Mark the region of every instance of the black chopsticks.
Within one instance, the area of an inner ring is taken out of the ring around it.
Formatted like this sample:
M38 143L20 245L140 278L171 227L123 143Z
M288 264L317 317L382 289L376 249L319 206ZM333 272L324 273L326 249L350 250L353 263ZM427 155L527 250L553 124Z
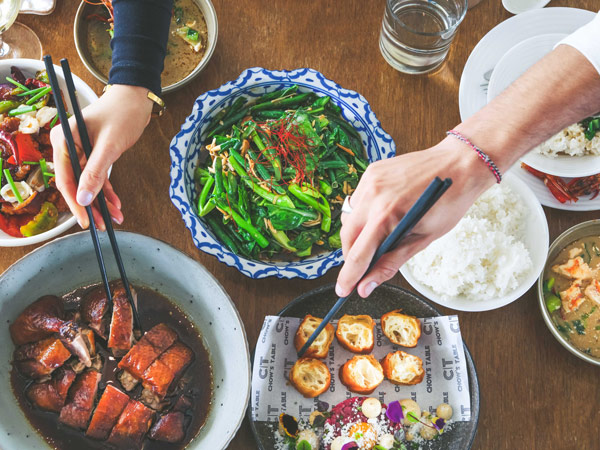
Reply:
M68 122L68 117L52 61L51 55L45 55L44 61L64 135L66 140L73 171L78 184L81 174L81 169L75 143ZM101 189L97 197L98 202L122 281L132 310L135 327L142 332L141 324L120 253L104 194ZM92 150L87 129L78 103L76 91L67 59L62 59L61 64L69 96L76 121L80 138L85 155L89 160ZM112 296L91 206L86 206L86 210L90 223L89 227L104 286L108 299L112 304Z
M437 176L430 184L415 203L404 216L389 236L384 240L375 253L368 268L361 278L361 280L368 274L383 255L396 247L411 231L414 227L440 198L452 183L451 179L447 178L443 181ZM303 346L297 353L298 357L302 356L337 312L354 292L356 287L347 297L340 297L322 321Z

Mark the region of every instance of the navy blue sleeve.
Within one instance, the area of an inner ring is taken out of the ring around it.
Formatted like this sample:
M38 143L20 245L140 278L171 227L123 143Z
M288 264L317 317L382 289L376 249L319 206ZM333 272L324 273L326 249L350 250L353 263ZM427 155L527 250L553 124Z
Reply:
M109 83L131 85L146 87L159 96L161 92L160 78L163 68L169 31L173 0L113 0L114 18L114 36L111 41L112 53L112 66L109 76Z

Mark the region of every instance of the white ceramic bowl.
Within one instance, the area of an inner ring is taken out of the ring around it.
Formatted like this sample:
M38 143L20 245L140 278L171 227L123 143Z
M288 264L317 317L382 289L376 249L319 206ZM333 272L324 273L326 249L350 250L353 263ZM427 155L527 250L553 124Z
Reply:
M74 226L77 223L75 217L69 213L61 213L56 227L46 232L31 237L19 238L13 237L0 230L0 247L15 247L36 244L40 243L57 236ZM10 70L11 66L15 66L22 70L25 76L34 76L37 71L46 70L43 61L26 59L9 59L5 60L0 60L0 79L5 80L6 76L10 76ZM98 98L92 89L76 75L73 75L74 82L78 95L80 107L83 108L91 103ZM66 88L60 67L55 66L57 75L61 88L66 94ZM72 113L72 108L68 95L64 96L68 110Z
M152 288L173 301L187 314L201 332L212 363L214 386L212 405L207 421L197 437L188 445L188 449L218 450L226 447L241 424L248 404L250 389L250 364L248 346L243 324L231 299L211 274L200 264L164 242L130 232L116 232L124 263L131 283ZM0 276L0 339L3 344L0 348L0 446L3 450L48 449L48 445L27 421L12 392L10 384L11 359L14 348L9 333L9 325L27 305L43 294L64 294L78 287L99 282L100 277L92 243L86 231L59 238L33 251L15 263ZM112 256L108 239L102 233L101 241L109 278L118 278L118 270Z
M406 264L399 270L412 287L427 298L443 306L462 311L486 311L502 307L516 300L526 293L536 281L544 267L549 244L549 234L547 221L543 209L534 194L525 184L509 171L505 174L502 182L510 188L514 194L520 197L529 213L526 218L527 224L523 241L529 252L532 262L532 267L519 286L508 294L501 297L484 300L468 298L467 296L460 296L445 300L430 288L422 284L414 278Z
M491 76L487 94L489 102L503 91L533 65L553 49L556 44L564 38L566 34L555 33L557 34L543 34L524 40L510 49L497 63ZM536 169L549 174L566 177L581 177L600 173L600 156L593 156L589 155L576 157L565 155L560 155L555 158L549 157L529 151L522 159L523 162Z
M551 0L502 0L502 4L506 10L513 14L520 14L528 11L534 9L542 8L548 4Z

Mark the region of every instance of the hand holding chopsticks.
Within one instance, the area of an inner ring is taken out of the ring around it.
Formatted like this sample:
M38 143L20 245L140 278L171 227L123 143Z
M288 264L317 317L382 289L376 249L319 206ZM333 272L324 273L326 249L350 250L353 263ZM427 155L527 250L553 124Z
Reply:
M449 187L452 183L451 179L447 178L443 181L437 176L430 184L424 192L404 216L389 236L384 240L375 253L363 277L371 270L383 255L396 247L409 233L438 200ZM354 290L348 296L340 297L333 307L326 315L321 323L298 352L298 357L301 357L324 328L352 294Z
M81 174L81 168L74 139L69 124L66 108L63 100L51 57L47 55L44 60L60 121L66 141L75 178L78 184ZM110 215L104 194L101 190L97 198L112 248L126 293L133 312L134 326L141 331L141 325L131 291L129 282L125 271L113 228ZM61 63L68 93L75 117L80 138L85 155L89 159L91 155L92 149L87 130L78 102L70 68L67 59L62 59ZM85 206L90 225L89 227L98 261L103 282L108 298L112 303L112 297L93 213L91 206Z

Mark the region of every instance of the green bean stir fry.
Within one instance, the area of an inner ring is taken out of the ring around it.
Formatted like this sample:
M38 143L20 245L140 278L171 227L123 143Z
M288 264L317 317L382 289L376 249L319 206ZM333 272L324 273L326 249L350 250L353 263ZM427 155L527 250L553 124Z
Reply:
M206 146L194 175L198 190L197 207L198 215L203 218L218 239L234 253L253 259L264 260L288 259L285 255L304 257L340 248L340 211L344 198L354 191L368 164L358 132L341 117L341 109L327 96L318 97L314 92L300 93L297 85L267 94L250 103L242 96L217 114L207 128L205 142Z

